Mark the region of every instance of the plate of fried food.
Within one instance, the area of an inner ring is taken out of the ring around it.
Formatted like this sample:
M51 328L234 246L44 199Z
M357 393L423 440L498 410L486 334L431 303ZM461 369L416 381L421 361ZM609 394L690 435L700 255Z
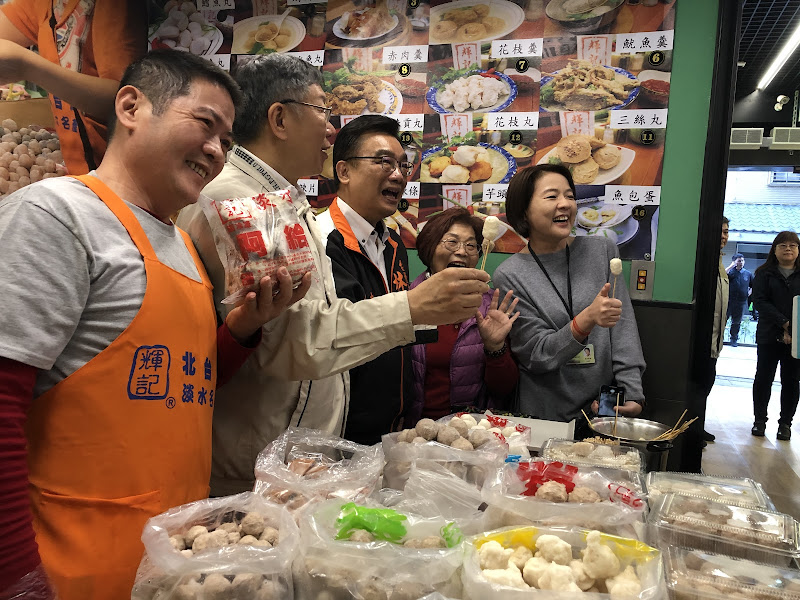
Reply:
M403 103L403 97L397 87L375 76L350 73L344 82L335 85L325 86L326 96L326 104L332 108L332 114L339 115L383 114L387 115L400 113Z
M635 157L636 152L628 148L607 143L591 136L579 134L572 134L561 139L555 147L544 155L537 164L561 164L569 168L576 184L586 184L599 185L611 183L624 174L631 166Z
M264 54L288 52L294 48L304 39L306 32L304 24L297 18L290 16L285 16L281 22L282 15L267 15L248 18L234 24L233 40L231 52L235 54Z
M503 148L485 143L474 145L464 145L444 147L439 146L428 149L423 153L420 174L420 182L427 183L458 184L483 183L508 183L516 171L516 162L512 155Z
M483 42L501 38L517 29L524 22L524 11L519 5L505 0L456 0L431 8L430 14L429 44L444 44L466 42Z
M368 40L380 38L387 35L399 26L399 17L390 13L387 0L377 0L376 6L361 10L345 12L333 25L333 32L336 37L345 40Z
M544 111L593 111L607 109L621 109L633 102L639 94L639 80L635 75L617 67L594 65L584 60L570 59L566 67L552 73L542 73L540 93L540 109Z
M438 113L459 113L476 111L483 112L494 112L501 111L508 107L517 98L517 86L511 78L505 74L481 70L476 70L451 82L438 86L434 86L429 89L426 96L429 105Z

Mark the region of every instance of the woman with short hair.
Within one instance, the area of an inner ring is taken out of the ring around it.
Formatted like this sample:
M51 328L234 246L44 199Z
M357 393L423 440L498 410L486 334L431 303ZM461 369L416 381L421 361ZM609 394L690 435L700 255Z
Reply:
M757 352L757 364L753 387L754 423L751 432L753 436L765 436L768 406L777 364L781 364L781 408L778 423L777 439L785 441L791 439L791 426L800 395L800 360L791 356L792 304L794 296L800 295L800 275L797 270L800 265L800 237L793 231L782 231L775 237L765 263L756 270L753 285L753 304L759 315L756 334Z
M578 418L576 432L586 425L580 411L594 408L602 385L624 386L626 401L613 409L621 416L638 416L644 403L641 378L645 367L636 323L625 282L618 281L612 298L610 260L618 256L615 242L599 236L572 237L577 210L575 186L570 171L562 165L535 165L519 172L511 179L506 198L507 218L516 231L529 240L526 249L501 263L494 275L495 285L501 289L515 289L521 314L510 334L512 349L520 365L519 410L542 419L565 422Z
M510 291L499 301L499 290L485 293L483 302L476 316L460 323L438 326L438 341L431 344L414 346L412 353L415 389L415 398L406 419L410 427L423 417L437 419L468 407L482 409L503 407L514 390L518 379L518 369L507 344L507 336L519 314L514 312L517 302ZM428 277L446 268L475 268L481 253L483 221L463 208L448 209L429 218L418 236L416 246L420 259L428 269L413 281L410 287L414 288Z

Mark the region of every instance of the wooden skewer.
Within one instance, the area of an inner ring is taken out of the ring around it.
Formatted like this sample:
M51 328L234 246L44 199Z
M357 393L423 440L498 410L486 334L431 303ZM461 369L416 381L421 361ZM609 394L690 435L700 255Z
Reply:
M590 429L594 430L593 424L592 423L588 416L585 412L584 410L581 410L582 413L586 419L588 424L589 424Z
M485 240L483 246L483 253L482 260L480 268L481 270L485 270L485 265L489 254L493 248L494 244L491 240Z
M611 297L614 298L615 298L615 292L617 280L617 275L615 275L614 278L614 283Z
M614 423L613 432L613 436L616 437L617 435L617 426L618 412L620 395L621 394L617 393L616 400L616 407ZM616 283L616 279L615 277L615 281Z

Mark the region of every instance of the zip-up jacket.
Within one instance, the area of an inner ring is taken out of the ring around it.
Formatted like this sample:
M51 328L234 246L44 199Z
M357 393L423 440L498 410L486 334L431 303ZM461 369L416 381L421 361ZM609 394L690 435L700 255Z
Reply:
M753 282L753 297L754 307L759 313L759 317L756 335L756 344L773 343L781 341L783 333L783 324L787 321L791 321L793 296L800 295L800 273L796 270L786 279L775 264L759 269Z
M383 434L400 429L410 399L413 393L413 381L410 346L392 349L371 361L350 370L350 404L345 430L345 438L359 443L371 445L380 442ZM330 259L337 296L355 302L408 289L409 277L407 252L399 236L390 229L383 255L389 284L388 289L380 271L370 259L354 234L338 203L337 197L327 211L317 218L323 238L327 235L326 252Z

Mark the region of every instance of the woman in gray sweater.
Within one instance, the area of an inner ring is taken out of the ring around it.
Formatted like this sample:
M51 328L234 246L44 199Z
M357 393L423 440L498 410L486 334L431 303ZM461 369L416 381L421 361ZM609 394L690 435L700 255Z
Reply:
M626 286L621 280L616 286L616 297L611 297L609 260L618 255L615 243L604 237L571 237L577 211L574 183L569 169L555 165L537 165L518 172L511 181L506 198L507 218L516 231L528 240L527 248L503 262L494 273L494 284L502 290L513 290L519 301L517 308L521 314L513 326L510 337L513 352L519 360L520 378L520 410L542 419L567 422L579 416L582 425L581 410L591 408L596 411L601 385L617 385L625 388L625 402L617 409L620 416L636 416L641 412L644 401L641 379L645 366L636 323Z

